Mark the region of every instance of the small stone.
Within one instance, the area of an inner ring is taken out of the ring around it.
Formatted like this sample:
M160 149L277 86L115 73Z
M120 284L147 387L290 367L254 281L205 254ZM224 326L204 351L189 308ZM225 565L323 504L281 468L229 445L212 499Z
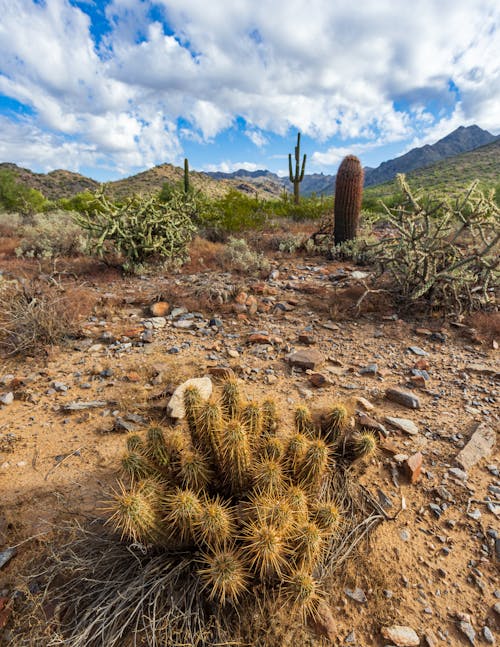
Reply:
M187 313L187 309L185 307L181 306L182 307L177 307L172 309L170 316L173 319Z
M357 421L361 427L363 427L374 430L378 431L385 436L389 435L386 429L383 425L373 418L369 416L363 412L359 412L356 417Z
M178 320L173 322L173 326L178 329L183 329L187 330L191 329L195 327L195 321L191 319L180 319Z
M249 335L247 339L247 343L252 344L271 344L271 341L270 336L264 333L254 333Z
M432 503L431 504L430 502L429 507L437 518L439 518L442 514L443 511L439 505Z
M484 626L482 630L483 636L485 640L488 644L494 645L495 643L495 639L491 631L488 626Z
M172 396L167 406L167 412L170 417L178 419L183 419L185 415L183 400L184 392L187 387L190 386L196 387L199 391L202 399L207 400L210 396L213 388L211 379L207 376L202 378L193 378L186 381L177 387Z
M420 402L418 396L404 390L396 388L388 388L385 394L387 399L388 399L402 405L402 406L413 409L420 409Z
M427 630L424 635L424 638L426 642L427 647L438 647L438 640L436 636L432 630Z
M464 470L468 471L478 463L483 458L490 456L496 441L496 434L493 428L483 421L476 428L471 438L467 444L456 457L456 461Z
M125 374L125 379L129 382L131 382L136 383L141 381L141 376L135 371L130 371Z
M247 293L242 291L237 294L234 300L236 304L245 304L248 298L248 294Z
M421 358L415 362L414 368L418 370L427 371L430 369L430 363L427 359Z
M359 396L355 398L357 404L358 404L366 411L372 411L376 408L375 407L370 401L363 397Z
M314 349L304 350L295 352L287 356L288 361L291 365L305 370L309 369L314 370L317 364L319 364L323 361L323 357L321 353Z
M163 317L158 317L151 317L150 321L154 329L160 329L165 327L167 323L166 319Z
M240 353L234 349L227 349L227 355L232 358L238 358L240 355Z
M168 314L170 308L170 304L165 301L158 301L150 306L150 312L153 317L166 317Z
M0 395L0 403L6 406L11 404L14 400L14 394L13 392L10 392Z
M458 468L450 468L448 471L449 474L462 481L466 481L468 477L467 473L464 471Z
M417 346L411 346L409 347L408 347L411 352L419 356L423 356L422 357L429 355L427 354L429 353L419 347Z
M17 552L16 548L7 548L7 549L1 552L0 553L0 569L8 563L17 553Z
M392 641L397 647L416 647L420 645L420 640L417 634L411 627L405 626L394 625L387 627L383 627L381 631L383 637L388 640Z
M309 380L311 384L317 388L320 388L324 386L329 383L327 379L323 374L319 373L313 373L309 375Z
M300 333L298 337L298 342L305 345L315 345L315 341L314 336L308 333Z
M417 425L412 421L408 419L386 416L385 418L386 422L410 435L417 435L419 431Z
M247 308L248 313L251 315L255 315L257 313L258 307L258 303L256 298L252 295L250 295L247 299L245 304Z
M365 604L367 601L366 595L362 589L358 587L357 586L354 590L348 589L350 588L345 588L345 592L347 596L356 601L360 603Z
M376 363L372 363L359 369L359 373L362 375L367 375L376 376L378 372L378 366Z
M481 517L482 516L480 510L476 508L475 509L467 513L467 516L473 519L474 520L479 520Z
M235 376L233 371L231 368L219 366L213 366L208 368L208 371L215 379L220 380L234 379Z
M467 637L471 645L475 645L475 641L476 633L470 622L464 621L463 620L459 622L459 628L462 633Z
M421 473L423 460L423 456L421 452L417 452L408 458L405 464L410 481L411 484L415 484L419 480Z

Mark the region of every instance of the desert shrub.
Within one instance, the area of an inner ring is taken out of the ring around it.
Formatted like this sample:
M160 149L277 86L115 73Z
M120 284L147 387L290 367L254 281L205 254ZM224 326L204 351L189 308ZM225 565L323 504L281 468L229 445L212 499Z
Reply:
M129 434L121 463L122 475L107 505L108 525L115 533L97 537L90 530L80 534L77 540L58 552L55 567L48 576L50 600L64 610L64 623L58 627L62 639L74 647L102 644L112 647L125 644L131 635L142 644L213 646L223 644L249 644L242 634L242 625L253 623L259 614L266 615L266 604L276 602L288 615L305 619L316 614L323 598L324 581L347 561L350 551L382 517L374 511L356 477L362 464L376 452L376 438L372 433L352 428L351 408L336 402L315 418L305 406L296 407L290 428L282 428L275 401L246 402L236 380L223 381L219 395L206 401L194 385L183 391L184 425L151 427L143 434ZM268 644L265 639L250 644Z
M0 212L0 237L11 237L19 235L19 231L23 221L22 215L14 212Z
M305 239L305 235L296 235L291 233L280 237L276 236L275 241L276 246L278 251L285 253L292 254L298 250L303 246Z
M250 272L263 271L269 269L269 263L262 253L257 252L250 248L245 239L230 237L228 241L225 245L222 252L221 261L222 266L227 268L243 272Z
M62 198L57 201L58 208L68 211L75 211L81 213L83 213L93 206L95 199L95 195L90 191L83 191L69 198Z
M378 241L376 237L372 235L361 235L355 238L333 246L330 251L331 259L348 260L360 265L367 265L376 262L376 254L374 248Z
M20 227L19 234L22 239L15 253L19 256L34 258L55 258L61 256L72 256L81 254L85 251L86 243L85 233L80 226L75 223L72 214L61 210L36 214L30 218L30 223Z
M18 212L24 215L28 214L32 214L43 209L47 205L47 200L40 191L33 189L18 181L15 173L8 169L0 169L0 209L8 211Z
M135 195L120 204L110 201L102 190L96 194L92 207L83 214L73 216L75 222L90 234L90 246L101 258L110 253L122 255L125 259L124 268L132 270L154 260L173 260L181 262L187 258L187 246L196 231L195 220L197 205L194 197L177 191L173 191L168 202L161 201L157 196L145 198Z
M458 198L453 200L439 199L429 196L425 199L415 196L410 189L403 176L399 176L399 183L404 199L399 206L392 208L387 207L383 218L390 227L373 248L380 274L384 274L390 277L393 288L405 303L412 304L422 301L433 307L452 313L478 309L492 304L499 285L500 276L499 272L500 210L491 197L485 196L474 184Z
M95 302L93 296L83 288L76 288L64 290L56 286L34 282L0 281L0 352L5 355L28 354L36 354L44 350L46 346L59 343L65 339L76 336L79 332L79 323L82 317L89 315Z

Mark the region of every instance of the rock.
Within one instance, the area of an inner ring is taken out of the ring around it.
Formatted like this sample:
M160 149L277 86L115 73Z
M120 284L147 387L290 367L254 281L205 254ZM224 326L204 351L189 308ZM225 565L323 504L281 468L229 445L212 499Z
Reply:
M206 401L211 395L213 386L210 377L204 377L202 378L193 378L186 381L177 387L172 396L167 406L167 413L172 418L179 419L183 419L185 415L183 400L183 396L185 389L189 386L194 386L199 390L201 397Z
M166 317L168 314L170 308L170 304L165 301L158 301L150 306L150 312L153 317Z
M366 411L372 411L376 408L375 407L370 401L365 398L361 396L357 396L355 399L356 403L360 406Z
M8 563L17 553L17 552L16 548L7 548L7 549L1 552L0 553L0 569Z
M252 295L249 295L246 301L246 304L247 310L250 315L254 315L257 313L258 307L258 303L256 298Z
M313 373L309 375L309 380L312 385L318 388L322 387L328 384L329 384L329 382L325 376L323 374L319 373Z
M298 336L298 342L305 345L314 345L315 341L314 336L308 333L300 333Z
M462 481L466 481L468 477L466 472L458 468L450 468L448 471L449 474Z
M376 363L372 363L359 369L359 373L362 375L367 375L376 376L378 372L378 366Z
M370 275L368 274L370 273L356 270L351 272L351 278L355 279L356 280L361 280L365 279Z
M62 405L61 409L64 411L80 411L88 409L105 407L109 405L107 401L90 401L88 402L72 402Z
M413 409L420 409L420 402L418 397L412 393L401 389L395 388L388 388L385 394L386 398L399 404L405 407Z
M381 631L383 637L393 643L398 647L416 647L420 645L420 640L417 634L412 628L405 626L394 625L387 627L383 627Z
M309 627L320 637L325 637L332 645L337 637L337 633L333 614L329 606L325 602L321 602L317 608L314 617L309 615L308 622Z
M438 647L438 640L436 636L432 630L427 630L424 635L424 638L426 642L427 647Z
M350 588L345 588L345 592L347 596L356 601L360 603L364 604L367 602L367 598L364 592L361 588L357 587L353 590L349 589Z
M493 428L483 421L476 428L471 438L467 444L456 457L456 461L465 471L469 471L473 467L483 458L490 456L496 441L496 434Z
M180 319L178 320L173 322L173 326L178 329L183 329L187 330L191 329L195 327L195 321L192 319Z
M417 435L419 431L417 425L412 421L408 419L386 416L385 421L400 430L403 431L409 435Z
M158 317L151 317L150 321L154 329L160 329L165 327L167 323L167 320L163 317Z
M370 429L378 431L385 436L389 435L386 429L383 425L373 418L369 416L363 412L358 412L356 418L360 426Z
M227 367L217 366L213 366L208 368L208 372L216 379L221 380L230 379L236 377L232 369Z
M264 333L251 333L247 339L247 343L252 344L271 344L271 341L270 336Z
M0 395L0 404L2 404L6 406L11 404L14 400L14 394L13 392L9 392L4 394Z
M488 626L484 626L482 631L483 635L484 638L487 643L493 645L495 644L495 639L491 631Z
M232 358L234 359L239 357L240 355L240 354L237 350L233 349L227 349L227 355Z
M321 353L314 349L304 350L295 352L287 356L288 361L291 365L305 370L308 369L314 370L317 364L320 364L324 359Z
M419 356L424 357L428 355L428 352L427 352L419 347L417 346L409 346L408 349L413 353Z
M475 639L476 633L470 622L469 622L463 620L459 622L458 629L467 637L471 645L475 645Z
M323 323L320 325L325 328L332 331L339 331L340 329L340 327L338 325L331 321L327 321Z
M500 372L495 368L489 366L485 364L471 364L466 367L466 371L486 375L491 375L496 377L500 376Z
M245 305L248 298L248 294L245 292L241 291L236 296L234 300L236 304Z
M421 473L423 461L423 456L421 452L417 452L411 456L406 460L405 465L408 475L411 484L415 484L419 480Z
M418 370L427 371L430 369L430 363L427 359L421 358L415 362L414 368Z

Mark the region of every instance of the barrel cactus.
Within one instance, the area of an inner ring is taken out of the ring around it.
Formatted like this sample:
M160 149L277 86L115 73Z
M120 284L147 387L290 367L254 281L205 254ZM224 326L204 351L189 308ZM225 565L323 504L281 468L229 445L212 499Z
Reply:
M337 172L336 180L334 210L334 236L335 244L338 245L352 239L356 238L361 207L364 177L364 172L359 159L353 155L348 155L343 160Z

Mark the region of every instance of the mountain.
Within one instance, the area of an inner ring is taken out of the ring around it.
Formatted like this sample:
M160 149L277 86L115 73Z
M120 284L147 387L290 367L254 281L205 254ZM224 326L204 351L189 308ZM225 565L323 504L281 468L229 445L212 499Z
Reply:
M452 196L469 186L475 179L479 180L480 188L489 189L500 186L500 137L491 143L477 148L471 151L442 160L426 167L410 171L405 177L412 188L441 193ZM386 183L366 188L364 194L365 198L384 199L394 194L396 189L394 179Z
M55 170L46 174L36 173L11 163L0 163L0 170L8 170L13 172L17 181L39 191L47 198L51 200L55 200L61 198L69 198L78 193L86 191L94 191L99 187L99 183L78 173L64 170Z
M371 186L383 183L394 178L397 173L408 173L416 169L426 167L447 158L476 149L481 146L491 143L498 138L475 125L467 127L460 127L434 144L412 149L404 155L380 164L377 168L371 170L365 174L365 186Z
M489 184L493 183L492 174L496 173L497 183L500 172L498 166L500 138L476 126L460 127L434 144L413 149L401 156L382 163L376 168L365 168L365 188L390 182L397 173L416 173L418 169L432 168L430 176L424 173L423 177L433 177L431 184L439 183L441 178L447 177L449 182L455 177L474 179L476 177L487 178ZM207 173L192 171L190 177L192 186L212 197L221 196L233 189L249 195L257 195L261 198L278 198L285 188L290 191L294 188L288 178L282 178L267 170L248 171L241 169L232 173L213 172ZM69 197L83 191L95 191L100 183L77 173L63 170L56 170L46 174L36 173L9 163L2 163L0 169L12 170L19 181L42 192L50 200ZM127 178L107 183L109 195L121 198L136 193L147 195L159 192L164 183L177 184L183 182L183 169L169 164L163 164ZM312 193L330 195L334 192L335 176L321 173L305 175L300 187L301 195L306 196ZM437 166L444 160L457 160L450 166ZM479 152L477 156L467 157L475 151ZM419 175L413 175L418 182Z

